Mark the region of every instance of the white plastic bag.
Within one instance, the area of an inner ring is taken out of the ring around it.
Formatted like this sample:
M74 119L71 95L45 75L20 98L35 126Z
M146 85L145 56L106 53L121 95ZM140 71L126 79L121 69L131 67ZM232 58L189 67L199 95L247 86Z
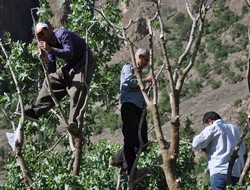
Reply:
M14 152L15 150L15 143L18 139L19 141L20 131L19 129L18 129L13 132L15 133L12 133L6 132L6 137L7 135L8 142L12 148Z

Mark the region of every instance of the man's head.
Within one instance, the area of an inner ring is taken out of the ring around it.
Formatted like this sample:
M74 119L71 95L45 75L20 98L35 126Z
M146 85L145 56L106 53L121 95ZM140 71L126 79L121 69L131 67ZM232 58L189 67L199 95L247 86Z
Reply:
M53 42L53 36L54 38L53 32L49 26L47 26L49 25L45 23L41 23L41 22L37 24L36 27L36 32L35 30L37 37L38 35L39 40L48 42L49 44L49 42Z
M203 117L203 125L208 126L212 124L213 124L213 122L219 119L221 119L221 116L215 112L211 111L210 112L206 112Z
M135 55L136 62L141 70L142 69L147 65L148 65L149 61L149 51L150 50L141 48L139 49L138 49Z

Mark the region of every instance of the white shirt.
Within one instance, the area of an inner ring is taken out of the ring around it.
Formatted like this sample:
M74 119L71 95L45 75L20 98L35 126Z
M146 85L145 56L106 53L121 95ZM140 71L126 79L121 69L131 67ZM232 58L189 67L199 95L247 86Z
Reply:
M210 177L214 174L227 174L228 166L231 156L230 156L240 137L240 130L236 127L230 124L225 123L222 119L214 121L212 125L206 127L199 135L195 136L193 140L192 146L193 146L195 150L205 149L208 157L208 166L210 173ZM244 157L243 159L244 151L244 143L242 143L238 153L239 158L235 162L232 173L232 176L236 177L240 177L242 170L244 166Z

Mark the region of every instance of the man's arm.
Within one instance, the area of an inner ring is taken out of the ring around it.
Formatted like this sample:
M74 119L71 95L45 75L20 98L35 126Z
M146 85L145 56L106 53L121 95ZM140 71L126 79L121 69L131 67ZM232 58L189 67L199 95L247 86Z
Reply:
M125 80L125 81L123 82L127 84L129 88L138 88L139 86L138 87L138 82L136 77L135 74L134 75L131 67L130 64L126 64L123 68L123 72Z
M52 54L45 52L47 51L41 50L40 58L45 62L49 73L57 72L56 71L56 63L55 56L52 55Z
M196 150L198 150L205 149L211 141L212 134L211 131L207 130L207 128L205 128L201 133L194 137L192 144L193 148Z
M72 59L73 55L73 44L69 33L67 32L63 32L63 33L60 39L61 40L60 42L62 46L62 50L61 48L58 48L52 47L52 51L49 53L51 53L57 57L65 60L70 59Z

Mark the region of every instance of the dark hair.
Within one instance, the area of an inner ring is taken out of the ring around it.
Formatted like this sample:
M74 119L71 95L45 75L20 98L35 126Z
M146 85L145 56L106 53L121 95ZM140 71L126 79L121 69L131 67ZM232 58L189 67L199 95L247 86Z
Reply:
M211 111L210 112L206 112L203 117L203 123L208 123L209 118L210 119L214 121L222 118L221 117L221 116L215 112Z

